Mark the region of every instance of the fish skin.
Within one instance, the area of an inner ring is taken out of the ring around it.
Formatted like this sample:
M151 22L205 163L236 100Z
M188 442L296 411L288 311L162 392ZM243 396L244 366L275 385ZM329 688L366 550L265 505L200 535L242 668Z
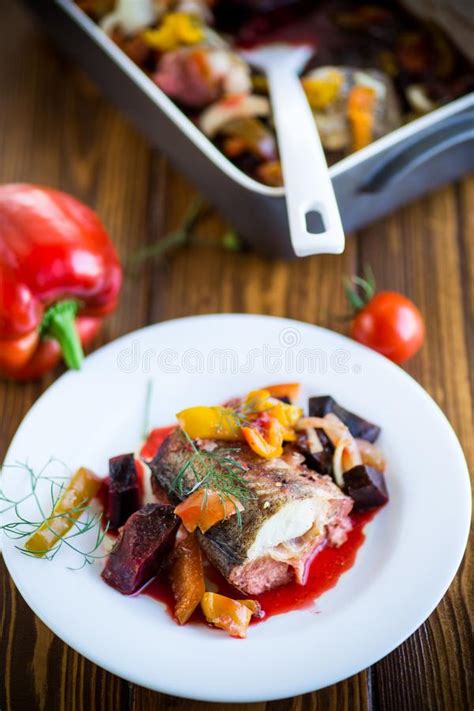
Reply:
M245 442L210 442L214 451L233 448L232 456L245 470L241 474L252 495L245 503L245 509L241 515L241 524L235 515L215 525L204 534L199 534L200 542L208 558L228 580L232 582L233 572L248 563L247 554L263 524L289 501L310 498L322 490L329 496L339 500L350 501L333 482L330 477L320 475L303 465L304 457L288 444L282 457L273 459L263 459L254 453ZM163 443L155 458L150 465L152 473L152 486L166 490L172 502L177 503L188 494L195 482L194 476L188 471L183 480L183 494L182 498L173 490L172 483L192 452L191 445L178 428ZM289 581L288 565L272 560L273 567L278 569L274 575L278 585ZM209 443L195 442L196 446L207 447ZM249 592L241 586L243 592Z

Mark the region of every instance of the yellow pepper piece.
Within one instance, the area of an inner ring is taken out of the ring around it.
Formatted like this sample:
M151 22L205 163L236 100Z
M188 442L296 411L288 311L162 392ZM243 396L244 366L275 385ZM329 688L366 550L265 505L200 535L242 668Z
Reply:
M177 414L178 423L191 439L202 438L200 439L238 440L242 438L240 429L239 420L234 410L230 408L218 406L214 407L201 406L197 406L183 410Z
M40 557L49 551L71 528L74 522L79 518L90 501L97 494L102 482L89 470L83 467L74 474L60 499L54 508L49 518L44 521L35 533L25 542L25 548Z
M239 412L229 407L217 406L198 406L185 409L177 414L178 423L191 439L212 439L234 441L245 439L260 456L269 457L281 456L282 441L293 441L296 437L293 428L302 415L301 408L281 402L275 401L268 390L262 389L250 392L245 399ZM240 426L251 422L264 412L268 414L272 420L269 431L270 443L253 428ZM245 433L246 429L251 429L253 433Z
M334 103L338 96L343 83L343 75L339 72L335 70L330 70L325 76L315 78L307 77L302 80L303 87L311 107L316 110L322 110Z
M283 433L283 439L286 441L292 441L296 440L296 435L294 428L298 420L302 417L303 413L302 408L281 402L279 402L266 412L267 414L278 421L282 427Z
M243 412L256 413L264 412L273 406L269 400L271 396L269 391L265 389L259 389L248 393L244 402L243 408Z
M165 15L161 24L158 28L144 31L143 36L146 43L154 49L164 52L170 51L184 45L193 45L202 41L204 37L202 26L196 18L185 13L176 12Z

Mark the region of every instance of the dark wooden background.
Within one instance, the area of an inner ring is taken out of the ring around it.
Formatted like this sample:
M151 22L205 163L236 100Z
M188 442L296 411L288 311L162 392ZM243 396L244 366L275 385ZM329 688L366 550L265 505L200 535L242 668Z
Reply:
M312 258L291 263L265 260L253 254L224 252L215 245L226 226L212 214L199 229L205 245L180 249L161 264L148 263L138 278L126 280L120 308L107 322L97 345L147 324L188 314L239 311L286 316L341 329L330 314L345 310L340 278L371 262L380 288L399 289L415 300L427 318L427 344L407 368L443 408L458 433L471 466L474 460L473 422L474 284L474 180L467 178L409 206L393 216L350 238L344 256ZM177 225L194 195L192 190L78 71L57 54L22 8L11 0L0 1L0 182L29 181L51 185L69 191L95 208L106 223L123 258L156 241ZM425 624L398 649L370 669L332 687L298 698L247 706L252 711L345 711L466 710L474 708L472 615L473 557L471 549L447 595ZM212 705L171 698L134 686L94 666L59 640L34 616L18 594L0 559L0 709L11 711L40 709L134 711L167 709L201 711ZM4 455L10 439L31 405L58 373L31 384L0 383L0 456ZM215 709L240 709L245 707L217 705Z

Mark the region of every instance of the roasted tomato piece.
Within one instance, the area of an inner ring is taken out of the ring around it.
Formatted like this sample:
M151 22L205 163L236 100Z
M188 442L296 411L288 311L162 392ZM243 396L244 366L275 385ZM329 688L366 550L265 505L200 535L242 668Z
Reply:
M237 511L243 511L244 507L235 497L225 496L216 491L202 489L198 489L175 508L175 514L180 517L186 530L192 533L198 528L204 533L210 528L219 522L237 513Z

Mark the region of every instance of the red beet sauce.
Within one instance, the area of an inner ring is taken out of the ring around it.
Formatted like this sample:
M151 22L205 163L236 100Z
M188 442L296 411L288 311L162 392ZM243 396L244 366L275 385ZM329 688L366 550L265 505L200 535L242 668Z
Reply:
M374 517L378 509L362 513L356 513L352 515L353 528L344 544L338 548L326 547L317 554L309 565L307 581L305 585L300 585L295 582L253 597L260 603L264 615L260 618L253 618L252 623L256 624L273 616L294 610L310 608L318 597L335 586L342 574L353 566L359 549L365 540L364 526ZM174 601L170 585L166 579L156 578L141 593L165 604L168 613L173 617ZM235 599L241 599L245 596L234 588L211 566L206 564L206 576L217 592ZM206 624L201 611L197 610L193 616L192 621Z

